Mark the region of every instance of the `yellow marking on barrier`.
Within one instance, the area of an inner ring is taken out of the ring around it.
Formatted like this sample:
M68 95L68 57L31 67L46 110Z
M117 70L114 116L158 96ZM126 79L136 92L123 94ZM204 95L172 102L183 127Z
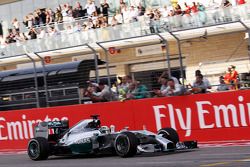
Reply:
M229 164L231 162L217 162L219 163L214 163L202 165L199 166L203 167L209 167L216 166Z

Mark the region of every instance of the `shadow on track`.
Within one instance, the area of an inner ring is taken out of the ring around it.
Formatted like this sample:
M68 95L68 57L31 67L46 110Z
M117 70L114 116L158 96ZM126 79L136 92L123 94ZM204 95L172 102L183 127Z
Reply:
M71 159L89 159L100 158L115 157L119 157L118 155L110 154L88 154L84 155L69 155L55 156L49 157L48 161L49 160L61 160L66 159L64 160ZM191 150L180 150L172 152L162 152L148 153L144 153L138 154L133 157L128 157L130 158L147 157L153 157L171 155L179 154L183 153L187 153L191 152L198 151L198 149L193 149ZM128 159L126 158L121 158L124 159Z

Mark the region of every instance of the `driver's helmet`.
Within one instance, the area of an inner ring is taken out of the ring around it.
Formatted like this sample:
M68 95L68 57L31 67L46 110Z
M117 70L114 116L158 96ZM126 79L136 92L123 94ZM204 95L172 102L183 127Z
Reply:
M96 119L94 119L94 120L88 123L87 128L97 129L100 128L100 124L101 124L100 120Z
M102 133L109 134L110 132L110 128L107 126L102 126L100 129L101 134Z

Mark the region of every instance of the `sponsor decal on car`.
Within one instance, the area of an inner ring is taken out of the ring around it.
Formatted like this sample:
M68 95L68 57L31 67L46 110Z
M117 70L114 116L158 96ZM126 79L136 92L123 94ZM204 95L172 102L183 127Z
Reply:
M78 140L72 144L82 144L91 143L91 138L84 138L79 140Z

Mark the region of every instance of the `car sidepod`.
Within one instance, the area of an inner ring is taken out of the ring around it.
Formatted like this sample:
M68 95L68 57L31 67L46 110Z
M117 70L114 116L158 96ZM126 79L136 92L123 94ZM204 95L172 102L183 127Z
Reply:
M76 142L70 145L69 146L69 147L71 150L73 154L85 153L89 153L92 152L93 149L92 145L93 146L91 138L85 138L80 140L79 140Z

